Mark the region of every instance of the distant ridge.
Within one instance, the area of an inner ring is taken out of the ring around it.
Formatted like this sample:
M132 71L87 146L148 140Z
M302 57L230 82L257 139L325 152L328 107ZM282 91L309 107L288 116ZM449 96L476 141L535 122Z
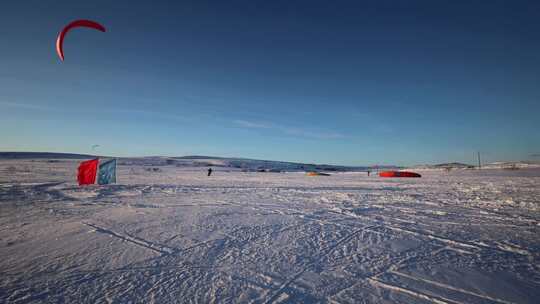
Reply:
M474 168L474 166L468 164L456 162L451 162L453 163L446 163L438 164L434 165L434 167L439 168Z
M221 157L211 156L193 155L190 155L186 156L172 157L170 158L177 159L238 159L236 158L231 158Z
M171 157L161 156L133 157L119 157L119 165L132 165L155 166L171 165L179 167L220 167L246 171L273 172L304 171L325 171L338 172L361 171L384 168L398 168L394 166L371 167L359 166L349 166L292 162L261 160L233 157L225 157L203 156L192 155L190 156ZM67 153L45 152L0 152L0 159L91 159L99 156L84 154Z
M536 168L540 167L540 162L530 161L508 161L506 162L498 162L488 163L482 164L481 169L509 169L532 168ZM445 170L460 169L477 169L478 167L473 165L462 163L454 162L446 163L431 165L428 164L409 167L411 169L423 169L440 170L447 169Z
M154 162L157 161L165 162L170 165L183 166L192 166L221 167L232 168L245 171L274 172L303 171L332 171L337 172L360 171L365 171L369 167L333 165L324 164L302 163L281 161L263 160L235 157L196 156L190 155L192 156L172 157L158 157L153 159ZM125 160L131 163L136 160L130 158Z
M412 169L441 169L439 170L446 169L448 170L453 169L469 169L476 168L472 165L467 164L463 163L455 162L450 162L448 163L432 164L428 164L418 165L410 167Z
M44 152L0 152L0 159L89 159L97 157L93 155L82 154L66 153Z

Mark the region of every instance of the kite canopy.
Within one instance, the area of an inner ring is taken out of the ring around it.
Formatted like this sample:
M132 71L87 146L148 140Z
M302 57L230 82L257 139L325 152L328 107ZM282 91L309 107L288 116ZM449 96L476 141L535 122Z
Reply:
M102 25L94 21L88 20L75 20L64 27L57 37L56 47L57 53L61 60L64 61L63 42L66 35L72 28L79 27L84 27L91 28L104 32L107 30Z
M328 174L320 172L307 172L306 175L309 176L330 176L330 174Z
M84 161L79 164L77 178L79 185L86 185L93 184L95 183L99 159L94 159L92 160Z
M421 177L421 175L417 173L413 172L403 171L382 171L384 172L380 172L379 175L381 177L402 177L417 178Z

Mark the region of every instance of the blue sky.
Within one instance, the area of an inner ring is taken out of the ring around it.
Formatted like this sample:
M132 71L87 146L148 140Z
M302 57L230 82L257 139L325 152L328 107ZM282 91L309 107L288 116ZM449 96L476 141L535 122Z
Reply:
M248 1L98 1L87 2L77 1L9 1L0 10L0 131L0 151L46 151L92 153L92 145L99 144L98 153L121 156L166 155L209 155L353 165L394 164L402 165L454 161L474 163L476 151L480 151L486 161L539 159L540 146L540 4L534 1ZM69 33L64 44L65 62L60 62L55 52L56 35L65 24L74 19L91 19L102 23L109 30L105 33L87 29L76 29Z

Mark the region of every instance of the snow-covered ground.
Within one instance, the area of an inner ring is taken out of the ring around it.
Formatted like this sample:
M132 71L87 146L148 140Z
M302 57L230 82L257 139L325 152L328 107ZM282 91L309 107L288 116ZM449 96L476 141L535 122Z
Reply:
M118 185L79 187L75 182L76 160L41 160L0 160L0 303L174 303L183 302L206 303L313 303L540 303L540 169L424 171L422 179L384 179L358 172L309 177L301 173L251 173L221 168L208 178L204 167L181 167L166 165L151 168L135 164L119 165Z

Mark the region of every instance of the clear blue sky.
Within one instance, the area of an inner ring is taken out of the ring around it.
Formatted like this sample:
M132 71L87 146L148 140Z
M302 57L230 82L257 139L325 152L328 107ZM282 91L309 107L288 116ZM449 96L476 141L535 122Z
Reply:
M195 154L352 165L393 164L400 165L457 161L473 163L476 151L481 151L486 161L535 159L540 152L540 1L494 1L169 1L22 1L3 2L0 12L0 151L47 151L92 153L92 145L99 144L98 153L121 156L164 155L178 156ZM67 35L64 47L66 59L62 64L55 53L56 35L68 21L85 18L98 21L108 29L107 33L86 29L75 29Z

